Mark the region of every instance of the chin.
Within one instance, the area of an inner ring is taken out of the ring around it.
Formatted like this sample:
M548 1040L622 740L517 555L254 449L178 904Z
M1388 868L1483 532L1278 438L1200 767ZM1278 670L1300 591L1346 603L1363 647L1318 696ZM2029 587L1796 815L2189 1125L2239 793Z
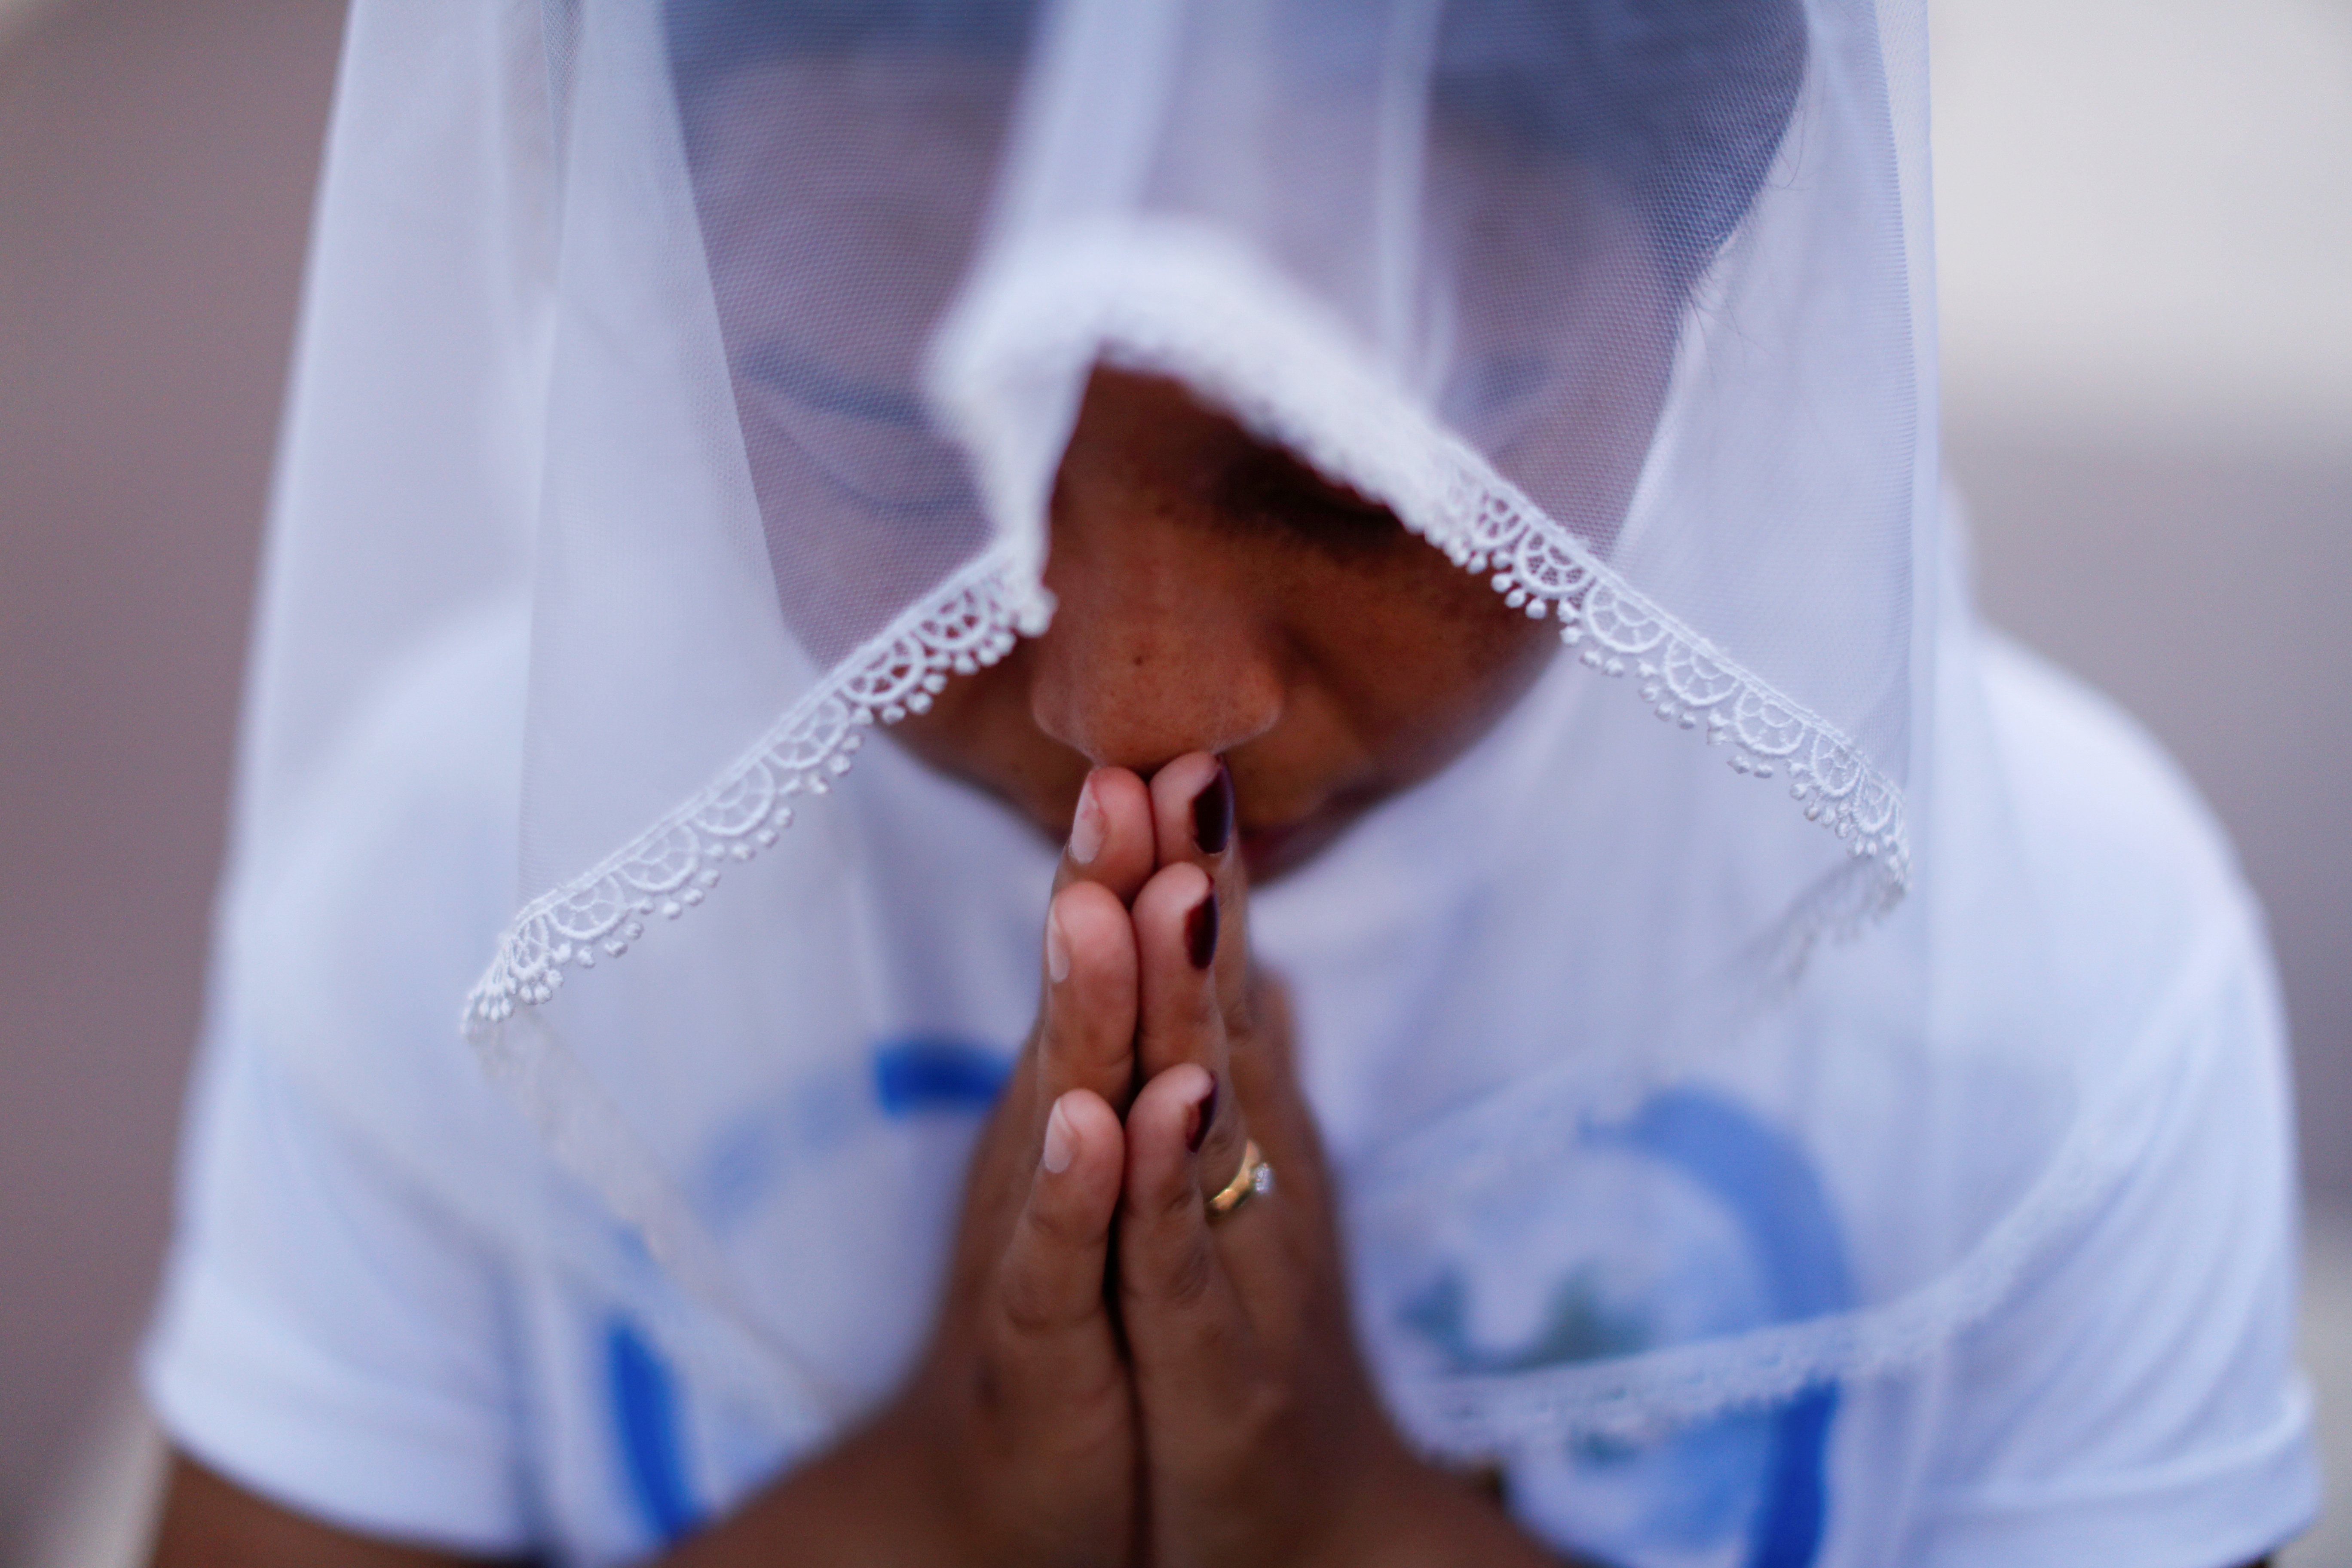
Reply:
M1262 886L1273 882L1312 861L1339 838L1363 813L1360 808L1342 812L1325 812L1287 826L1254 829L1244 826L1240 836L1242 854L1252 885Z

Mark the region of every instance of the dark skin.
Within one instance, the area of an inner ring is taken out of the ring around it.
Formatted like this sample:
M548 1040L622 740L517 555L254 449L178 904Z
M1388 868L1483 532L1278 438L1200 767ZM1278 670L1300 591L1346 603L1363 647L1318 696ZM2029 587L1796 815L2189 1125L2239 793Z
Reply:
M1482 734L1532 681L1557 644L1552 626L1507 608L1486 583L1458 569L1372 502L1326 481L1163 382L1104 371L1097 374L1060 472L1046 583L1060 605L1047 635L1022 642L1001 666L950 686L932 709L893 731L923 760L1008 802L1056 837L1066 829L1090 766L1123 767L1145 776L1187 751L1222 754L1234 773L1245 858L1254 880L1269 881L1312 857L1372 805L1434 773Z
M1058 480L1048 582L1060 605L1052 627L894 731L925 761L1009 803L1066 845L1045 925L1039 1019L974 1157L942 1316L909 1384L866 1425L660 1559L679 1568L744 1563L1540 1564L1558 1561L1517 1531L1490 1495L1418 1460L1386 1419L1351 1336L1328 1172L1292 1067L1290 1025L1278 985L1250 963L1247 887L1301 864L1376 804L1441 768L1486 731L1543 668L1555 638L1361 497L1328 484L1165 383L1107 372L1095 376ZM162 1568L424 1568L468 1559L344 1532L277 1507L184 1457L176 1462L154 1561ZM1276 1193L1213 1223L1203 1198L1226 1184L1252 1137L1280 1174ZM1214 832L1219 799L1236 805L1230 835Z

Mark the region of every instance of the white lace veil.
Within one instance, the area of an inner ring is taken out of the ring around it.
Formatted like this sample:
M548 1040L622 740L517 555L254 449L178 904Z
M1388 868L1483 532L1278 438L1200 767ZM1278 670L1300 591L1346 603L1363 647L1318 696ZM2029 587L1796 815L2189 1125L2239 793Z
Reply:
M356 0L331 134L268 564L221 973L241 1013L420 1173L488 1226L520 1226L511 1172L383 1081L391 985L404 944L456 942L431 904L376 908L364 942L289 928L370 713L435 658L513 721L449 732L520 775L504 836L441 844L429 813L405 826L418 855L497 856L511 913L469 994L426 999L463 1026L560 1156L739 1334L742 1374L820 1426L879 1386L825 1347L874 1315L919 1326L927 1299L815 1303L797 1256L856 1279L859 1258L898 1244L843 1219L719 1216L686 1166L740 1095L855 1046L871 1026L873 945L916 844L877 842L854 807L877 731L1045 624L1044 510L1088 367L1101 360L1169 375L1367 496L1561 636L1565 652L1521 710L1470 760L1491 868L1476 948L1450 971L1454 1016L1512 1044L1486 1087L1344 1154L1368 1339L1399 1412L1431 1447L1486 1451L1548 1433L1670 1421L1902 1361L1985 1309L2120 1144L2024 1025L2035 921L1982 742L1969 630L1939 543L1923 23L1916 0L1076 0L1031 6L951 0L517 0L504 6ZM1781 1300L1773 1323L1534 1367L1440 1366L1385 1329L1381 1295L1419 1289L1413 1259L1503 1225L1582 1140L1682 1079L1718 1083L1819 1151L1831 1197L1916 1171L1903 1222L1847 1238L1843 1291ZM1034 909L1008 914L1006 1007L1034 984ZM532 1212L533 1244L598 1268L613 1243ZM2018 984L1952 995L1937 977L1963 949ZM2005 1108L1964 1189L1938 1183L1953 1140L1985 1142L1985 1104Z

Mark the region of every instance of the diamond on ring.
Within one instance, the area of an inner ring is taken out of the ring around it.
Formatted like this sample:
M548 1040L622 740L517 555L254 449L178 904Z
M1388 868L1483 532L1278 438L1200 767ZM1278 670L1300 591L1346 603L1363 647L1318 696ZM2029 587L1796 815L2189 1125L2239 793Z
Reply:
M1255 1196L1271 1193L1276 1185L1271 1165L1263 1159L1254 1140L1246 1141L1238 1167L1233 1178L1206 1202L1208 1215L1213 1220L1229 1215Z

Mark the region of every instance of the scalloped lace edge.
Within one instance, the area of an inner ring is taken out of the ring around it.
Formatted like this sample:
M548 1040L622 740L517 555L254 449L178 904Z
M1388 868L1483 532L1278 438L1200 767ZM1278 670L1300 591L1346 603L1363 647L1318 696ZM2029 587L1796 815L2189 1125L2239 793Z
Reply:
M995 664L1013 647L1017 632L1042 630L1044 616L1037 592L1018 583L1013 552L1001 544L981 555L837 666L833 676L790 708L754 745L708 785L591 869L526 903L501 935L491 964L467 997L462 1022L470 1037L510 1017L518 1006L549 1002L571 968L588 969L625 953L656 915L674 920L706 899L727 869L751 860L793 823L794 797L824 795L849 767L869 728L927 710L950 677Z
M1530 616L1557 620L1562 642L1591 669L1632 682L1656 717L1725 748L1731 771L1765 781L1783 777L1801 810L1880 868L1873 910L1887 910L1908 889L1911 852L1903 791L1837 725L1786 695L1638 589L1458 438L1436 425L1354 353L1347 328L1238 246L1182 219L1075 223L999 259L942 331L931 372L933 395L975 454L1024 447L1000 411L1021 404L1024 392L1096 360L1175 376L1212 397L1250 429L1394 510L1404 523ZM1017 505L1029 476L992 473L982 463L982 480L1003 506Z
M1460 443L1443 437L1433 443L1441 472L1422 506L1400 505L1408 523L1459 566L1486 577L1508 605L1559 623L1561 639L1584 666L1612 678L1632 677L1640 700L1660 719L1728 749L1727 765L1736 773L1768 782L1783 773L1804 815L1845 841L1853 856L1880 863L1882 902L1890 904L1908 888L1910 851L1902 791L1834 724L1785 695L1643 595Z
M970 310L948 331L943 353L952 405L985 452L989 374L968 374L1012 325L1029 352L997 360L998 368L1103 356L1178 373L1220 397L1243 422L1392 505L1407 524L1530 616L1557 620L1561 639L1589 668L1632 680L1658 718L1727 749L1731 770L1763 781L1783 776L1802 811L1880 868L1874 910L1891 906L1908 887L1910 849L1902 793L1837 726L1787 697L1639 591L1467 447L1387 395L1360 400L1378 413L1351 422L1332 416L1334 385L1365 391L1370 381L1305 300L1263 308L1275 288L1191 233L1151 231L1139 250L1130 236L1114 243L1116 267L1106 269L1099 242L1059 247L1052 262L1030 268L1032 286ZM827 794L873 727L926 709L949 679L999 661L1021 634L1043 630L1051 608L1022 540L1003 538L846 658L715 780L597 865L526 903L501 936L490 965L467 997L462 1022L471 1036L553 995L569 969L622 957L656 914L674 920L705 899L727 868L750 861L793 821L793 796Z

